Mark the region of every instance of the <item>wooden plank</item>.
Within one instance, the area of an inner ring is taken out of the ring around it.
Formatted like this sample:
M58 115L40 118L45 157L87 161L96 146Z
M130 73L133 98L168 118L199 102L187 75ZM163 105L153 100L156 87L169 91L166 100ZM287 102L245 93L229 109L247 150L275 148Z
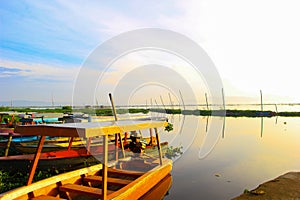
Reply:
M3 156L7 157L9 152L10 147L12 139L12 134L10 133L9 132L9 136L7 144L5 151L5 155Z
M57 183L61 181L66 183L69 182L70 184L70 179L76 179L77 176L79 180L80 179L80 175L84 174L88 174L93 175L102 169L102 164L98 164L93 166L80 169L65 173L41 180L42 181L35 182L27 186L25 186L0 194L0 199L3 200L9 200L17 198L21 196L26 195L31 192L39 190L53 184L54 186L52 187L56 187Z
M108 199L120 200L123 199L138 199L144 195L146 193L158 183L167 175L169 174L172 168L172 161L168 160L169 161L166 160L163 166L158 166L150 171L146 173L129 184L123 187L117 191L113 193L108 195Z
M117 162L119 157L118 154L118 134L115 134L115 159Z
M160 139L159 134L157 128L154 128L156 135L157 146L159 154L160 164L160 165L164 164L162 162L162 153Z
M57 197L42 195L40 196L29 199L32 200L66 200L58 197Z
M124 145L122 141L121 133L119 133L117 134L120 140L120 142L122 153L123 158L125 158L125 154Z
M100 199L105 200L107 199L107 178L108 162L108 137L109 136L105 135L103 137L103 161L102 178L103 176L102 181L102 192L101 196L102 198Z
M64 185L59 187L59 190L64 192L68 192L70 193L74 192L78 193L82 195L85 195L97 197L99 198L103 194L103 190L99 188L95 188L87 186L80 185L74 184L66 184ZM107 192L109 193L113 193L115 191L108 190Z
M34 158L33 162L31 166L29 175L26 185L30 185L32 183L33 177L35 173L35 171L37 167L38 161L41 154L42 149L46 136L41 136L41 137L39 141L38 147L35 155Z
M136 177L136 178L141 176L145 174L145 172L134 171L130 170L130 171L125 170L121 170L117 169L108 168L108 174L111 175L116 175L125 176Z
M92 139L90 136L87 140L87 148L86 146L87 150L87 154L90 155L91 153L90 154L91 144Z
M150 190L140 198L138 199L141 200L153 200L164 199L164 197L170 188L172 184L172 176L169 174L164 178L156 185Z
M28 125L26 126L18 126L15 128L15 132L21 135L40 135L62 137L83 137L85 138L99 136L114 134L149 128L161 127L167 125L167 122L163 121L146 120L132 121L126 120L128 121L118 121L118 123L112 122L99 122L77 123L55 124Z
M69 141L68 149L66 150L70 151L70 149L71 149L74 137L71 137Z
M120 186L129 184L134 180L129 180L117 178L108 177L107 179L107 183L113 185L122 185ZM91 182L99 183L102 182L102 176L101 176L89 175L91 176L84 177L84 181Z

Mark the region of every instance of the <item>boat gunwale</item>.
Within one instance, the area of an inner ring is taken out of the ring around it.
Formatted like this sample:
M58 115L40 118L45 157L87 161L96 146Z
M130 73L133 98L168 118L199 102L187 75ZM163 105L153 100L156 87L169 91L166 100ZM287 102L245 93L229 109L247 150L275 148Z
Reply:
M22 186L18 188L8 191L4 193L0 194L0 200L9 200L22 197L38 190L41 190L46 187L57 184L57 183L62 182L76 178L81 179L81 176L85 175L89 173L96 173L103 169L103 164L99 164L92 166L83 168L73 171L67 172L35 182L29 185ZM168 159L164 159L163 165L159 165L148 171L143 174L127 185L116 191L112 193L107 196L108 199L115 199L122 198L129 195L138 187L143 187L143 183L154 176L156 174L162 169L166 169L166 175L170 173L172 166L172 161ZM163 179L157 179L157 181L151 185L149 185L150 189L155 185ZM126 173L126 171L130 173L139 171L127 170L119 170ZM110 163L111 166L116 163ZM170 170L167 170L169 166ZM119 169L113 169L117 171ZM140 194L141 197L144 194ZM56 188L51 188L54 189Z
M134 194L134 198L139 198L146 194L145 190L148 191L150 190L157 184L166 176L171 172L172 168L172 160L168 159L164 159L162 165L158 164L159 165L155 167L133 181L129 184L125 186L111 194L107 195L107 199L115 199L113 200L121 199L125 199L129 197ZM160 178L156 178L155 181L150 184L145 185L145 182L150 180L155 176L163 172L165 174ZM138 190L140 188L143 190ZM144 189L147 188L149 189Z
M15 132L21 135L32 135L45 136L76 137L80 137L87 138L91 137L109 135L113 135L117 133L122 133L135 130L141 130L151 128L163 127L167 126L168 122L164 121L138 120L136 121L128 121L128 124L124 124L113 122L109 122L110 124L103 122L102 124L99 122L91 122L80 124L81 123L59 124L49 124L27 125L23 125L15 127Z
M6 192L1 194L0 195L0 199L3 200L9 200L20 197L24 195L26 195L35 190L41 189L50 185L55 184L59 182L74 178L75 178L77 175L79 179L81 175L93 172L99 171L104 168L102 164L98 164L93 166L87 167L72 171L61 174L51 177L35 182L29 185L22 186Z

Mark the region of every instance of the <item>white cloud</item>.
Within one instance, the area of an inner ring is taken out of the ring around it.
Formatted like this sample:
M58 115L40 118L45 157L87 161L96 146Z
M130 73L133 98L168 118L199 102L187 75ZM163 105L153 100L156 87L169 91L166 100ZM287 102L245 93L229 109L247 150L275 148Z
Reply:
M66 68L61 66L54 66L36 63L28 63L13 61L4 60L0 60L0 64L3 68L7 68L9 72L1 74L2 78L4 74L4 76L21 76L26 77L32 79L55 80L68 81L73 81L78 73L79 67L70 67ZM9 69L12 69L17 71L11 71Z
M273 1L269 0L261 1L257 0L251 1L247 1L231 0L227 1L215 0L197 1L179 2L177 6L181 9L182 14L175 17L170 17L166 15L162 15L160 19L161 25L182 33L192 38L202 46L213 60L222 78L230 82L236 88L225 88L228 96L236 96L240 94L236 91L243 91L246 95L251 96L256 95L260 88L267 93L284 97L294 97L294 99L300 101L300 95L297 93L299 81L297 70L300 64L298 53L300 49L300 27L296 24L299 24L300 15L299 10L300 6L300 2L295 0L284 1L282 0Z

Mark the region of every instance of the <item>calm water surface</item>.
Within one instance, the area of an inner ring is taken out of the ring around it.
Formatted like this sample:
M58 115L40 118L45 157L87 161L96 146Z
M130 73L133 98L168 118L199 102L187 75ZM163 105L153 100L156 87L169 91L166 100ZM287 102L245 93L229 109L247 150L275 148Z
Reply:
M274 178L289 171L300 171L300 118L289 118L285 117L273 118L246 118L242 117L238 118L224 118L209 118L201 116L188 116L176 115L168 117L174 124L174 131L166 134L162 134L162 141L167 139L172 146L182 146L184 151L183 155L174 162L172 173L173 183L168 195L164 199L230 199L243 193L244 189L252 189L256 187L261 183ZM214 135L217 130L214 130L215 123L214 120L221 122L222 126L218 137L211 139L217 142L211 142L209 146L213 147L209 154L203 157L199 157L199 151L203 144L205 138L210 134ZM198 127L194 126L197 121Z

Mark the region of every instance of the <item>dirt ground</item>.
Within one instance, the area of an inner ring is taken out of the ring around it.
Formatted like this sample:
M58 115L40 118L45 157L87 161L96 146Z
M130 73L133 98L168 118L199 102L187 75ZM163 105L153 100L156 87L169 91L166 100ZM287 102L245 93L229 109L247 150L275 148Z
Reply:
M260 185L256 188L250 191L245 191L245 193L240 195L240 196L233 199L234 200L272 200L300 200L300 172L289 172L276 178L273 180L264 183Z

